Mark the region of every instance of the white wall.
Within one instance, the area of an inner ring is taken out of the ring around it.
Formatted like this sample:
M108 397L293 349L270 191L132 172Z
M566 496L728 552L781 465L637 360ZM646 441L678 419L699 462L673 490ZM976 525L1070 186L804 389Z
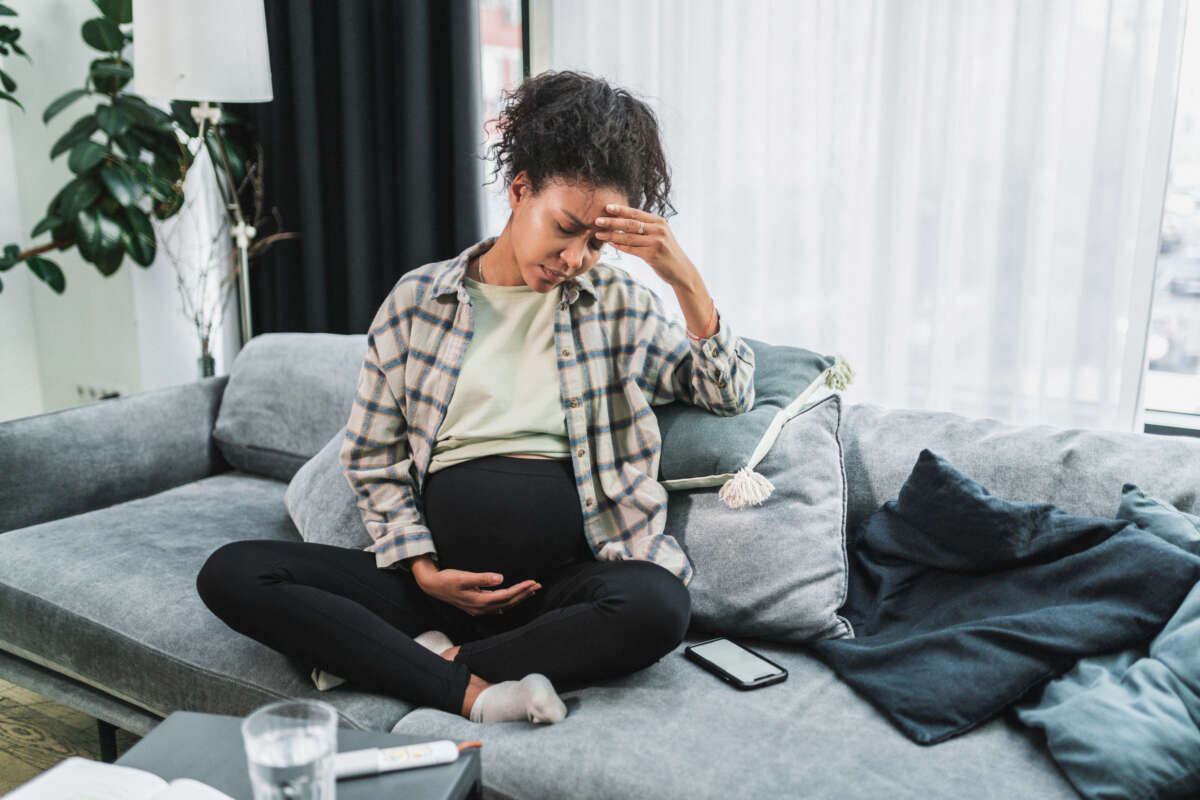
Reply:
M161 255L148 269L139 266L127 257L114 275L105 278L74 249L45 253L62 267L68 287L61 296L33 277L23 263L0 275L5 284L0 301L0 420L55 410L92 401L78 392L79 385L113 389L126 394L197 379L200 347L196 335L181 310L174 269ZM48 0L34 4L20 4L19 16L5 19L22 30L21 44L34 60L5 57L4 68L18 83L17 96L26 108L25 113L7 103L0 119L0 245L13 241L23 248L48 241L45 235L30 240L28 233L43 216L50 200L70 179L66 153L51 162L48 154L55 140L97 102L92 97L78 100L45 125L41 118L46 105L70 89L81 87L89 62L100 55L84 44L79 32L83 22L99 13L91 3L62 0ZM236 299L229 303L224 328L213 331L217 374L226 373L239 344Z
M18 265L0 275L4 290L0 294L0 419L11 419L38 413L44 408L34 326L30 282L26 266ZM22 231L19 189L15 180L15 154L11 144L10 106L19 113L19 109L5 102L0 104L0 245L18 240Z

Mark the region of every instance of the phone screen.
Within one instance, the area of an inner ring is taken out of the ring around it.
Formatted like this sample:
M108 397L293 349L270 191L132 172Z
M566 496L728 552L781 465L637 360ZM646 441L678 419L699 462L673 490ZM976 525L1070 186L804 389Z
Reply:
M751 683L760 678L780 672L775 666L727 639L719 639L714 641L695 646L692 651L717 665L745 683Z

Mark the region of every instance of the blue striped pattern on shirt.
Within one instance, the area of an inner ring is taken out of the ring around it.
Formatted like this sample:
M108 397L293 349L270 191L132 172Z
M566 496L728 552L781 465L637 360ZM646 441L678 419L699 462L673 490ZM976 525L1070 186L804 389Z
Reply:
M694 570L676 538L666 534L667 492L658 481L661 437L652 406L679 400L727 417L752 409L754 402L754 352L718 318L718 331L704 340L691 340L683 323L666 315L659 296L620 267L601 263L550 290L560 294L554 326L560 390L587 540L599 560L641 559L656 562L689 584ZM364 549L375 553L378 568L388 568L420 554L437 554L419 503L435 439L473 332L472 306L463 282L469 259L493 246L495 236L474 244L452 259L428 264L402 275L379 308L368 330L367 349L339 458L373 543Z

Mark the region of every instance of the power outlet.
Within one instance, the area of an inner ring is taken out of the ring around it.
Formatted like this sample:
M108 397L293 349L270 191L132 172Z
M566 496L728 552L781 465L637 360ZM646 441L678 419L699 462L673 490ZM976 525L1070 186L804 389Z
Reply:
M83 402L89 402L106 399L114 398L122 396L123 392L120 388L108 387L94 385L76 384L75 386L78 397Z

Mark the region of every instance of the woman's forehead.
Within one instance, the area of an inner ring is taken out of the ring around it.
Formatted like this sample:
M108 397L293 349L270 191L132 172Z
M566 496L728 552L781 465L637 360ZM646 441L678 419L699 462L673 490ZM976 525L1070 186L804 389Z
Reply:
M598 188L587 182L569 182L554 180L547 183L542 194L548 204L576 214L583 213L611 203L629 205L628 198L620 191L606 187Z

